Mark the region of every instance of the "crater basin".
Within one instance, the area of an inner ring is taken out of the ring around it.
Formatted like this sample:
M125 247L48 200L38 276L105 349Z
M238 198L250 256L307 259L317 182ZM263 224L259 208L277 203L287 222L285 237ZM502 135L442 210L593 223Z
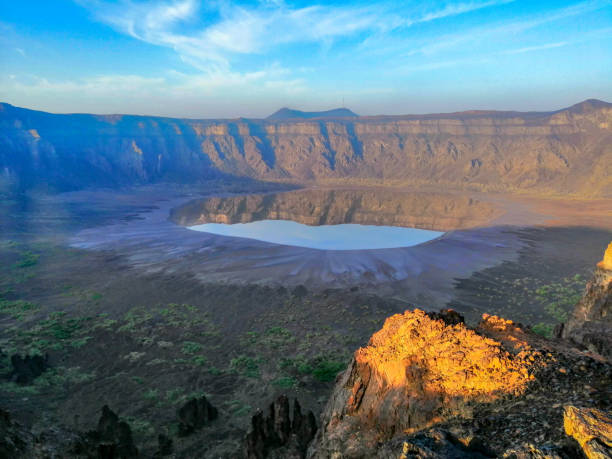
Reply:
M404 227L352 224L343 224L312 226L288 220L260 220L247 223L226 224L220 223L208 223L190 226L190 229L219 235L254 239L271 243L324 250L357 250L382 249L412 246L426 242L441 236L443 232Z

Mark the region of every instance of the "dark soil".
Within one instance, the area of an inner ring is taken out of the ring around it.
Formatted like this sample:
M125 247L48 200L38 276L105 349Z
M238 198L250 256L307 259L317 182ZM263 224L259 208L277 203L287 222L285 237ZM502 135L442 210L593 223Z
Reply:
M40 428L51 425L64 425L82 430L93 428L105 403L130 423L139 449L145 454L154 453L159 433L176 436L178 423L176 411L190 397L205 395L219 411L219 418L193 436L175 440L175 451L193 451L195 446L208 457L232 457L244 436L251 416L280 393L298 397L304 408L319 414L333 385L336 373L344 369L352 352L369 338L389 315L409 308L408 304L349 291L336 290L314 293L302 288L293 290L260 286L208 285L187 277L139 273L123 264L120 254L79 251L54 245L4 242L0 251L1 266L0 347L5 354L49 354L50 368L31 385L22 386L6 380L0 384L0 404L19 419ZM7 358L3 369L8 376L10 367ZM23 260L34 260L20 266Z
M475 272L470 278L456 279L455 296L447 305L463 311L472 309L498 315L522 323L535 326L537 331L549 336L554 325L565 320L584 292L586 282L591 276L596 264L602 257L604 249L612 239L612 231L600 229L577 227L554 227L550 228L533 228L517 230L517 234L525 244L516 261L505 261L494 267Z

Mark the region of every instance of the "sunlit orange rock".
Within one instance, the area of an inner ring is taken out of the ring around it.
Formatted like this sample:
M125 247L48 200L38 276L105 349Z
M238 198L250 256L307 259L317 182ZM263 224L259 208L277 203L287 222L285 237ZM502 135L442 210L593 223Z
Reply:
M609 360L612 360L612 242L607 247L602 261L598 263L592 278L587 284L583 297L576 305L568 321L559 330L562 337L601 355Z
M612 270L612 242L608 245L607 249L604 254L603 260L599 262L597 266L602 269L611 270Z
M564 427L566 434L572 436L581 446L588 459L602 459L612 457L612 416L594 408L578 408L572 405L564 406Z
M340 377L322 418L323 425L319 435L317 457L327 457L325 451L344 451L344 457L366 457L376 448L376 444L404 433L413 431L455 416L471 417L470 403L490 403L503 396L522 394L533 377L532 370L538 365L535 353L527 343L525 332L512 322L493 316L485 316L478 329L472 330L463 323L447 323L434 315L417 309L389 317L381 330L375 333L367 346L357 350L347 371Z
M482 395L494 397L500 394L521 391L529 379L526 362L519 359L512 359L506 351L501 348L500 342L479 335L462 324L447 326L442 320L432 320L422 311L417 309L393 316L387 319L383 328L372 336L368 346L357 351L355 357L357 365L367 365L381 378L387 387L407 387L415 385L424 392L437 393L447 397L459 397L470 398ZM517 339L517 343L526 344Z

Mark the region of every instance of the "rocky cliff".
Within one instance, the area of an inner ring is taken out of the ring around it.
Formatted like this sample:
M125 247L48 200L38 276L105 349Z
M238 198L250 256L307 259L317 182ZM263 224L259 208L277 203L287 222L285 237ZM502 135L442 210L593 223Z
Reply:
M306 190L274 194L215 197L194 201L171 211L171 219L177 223L187 226L206 223L223 223L227 224L240 223L269 219L276 220L290 220L309 225L328 225L350 223L369 225L383 225L413 227L443 231L479 226L504 213L491 204L468 197L455 194L429 193L407 193L383 190L370 191L360 190Z
M601 262L596 267L592 280L588 283L583 297L576 306L569 321L561 327L560 333L561 336L587 348L592 351L601 354L612 361L612 243L610 243Z
M108 186L166 181L196 181L226 175L266 180L282 180L295 182L370 183L441 186L472 189L584 195L610 195L612 188L612 104L591 100L557 112L535 113L499 112L467 112L437 115L250 120L195 120L119 115L57 115L0 104L0 172L4 186L20 187L45 186L57 189L71 189L94 185Z
M450 310L432 313L415 310L389 317L381 330L373 335L366 347L357 350L347 370L336 378L336 386L321 417L321 427L307 454L311 458L427 457L432 458L494 457L555 458L581 457L580 447L596 438L595 446L609 452L609 431L612 425L605 423L611 406L610 391L610 364L564 345L545 340L519 324L486 314L476 328L467 327L459 314ZM590 412L600 421L598 426L587 419ZM573 435L580 443L575 442L564 434L564 424L567 435ZM587 406L594 409L582 411L574 406Z

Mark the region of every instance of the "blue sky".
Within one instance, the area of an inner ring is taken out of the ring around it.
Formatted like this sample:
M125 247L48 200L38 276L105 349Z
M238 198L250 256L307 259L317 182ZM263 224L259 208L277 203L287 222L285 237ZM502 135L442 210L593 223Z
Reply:
M591 97L612 101L612 0L559 1L509 0L406 1L389 0L316 2L272 0L233 2L222 0L3 0L0 5L0 100L24 107L56 112L130 113L187 117L263 117L283 106L308 110L329 109L343 104L363 115L444 112L469 109L501 109L532 110L557 109Z

